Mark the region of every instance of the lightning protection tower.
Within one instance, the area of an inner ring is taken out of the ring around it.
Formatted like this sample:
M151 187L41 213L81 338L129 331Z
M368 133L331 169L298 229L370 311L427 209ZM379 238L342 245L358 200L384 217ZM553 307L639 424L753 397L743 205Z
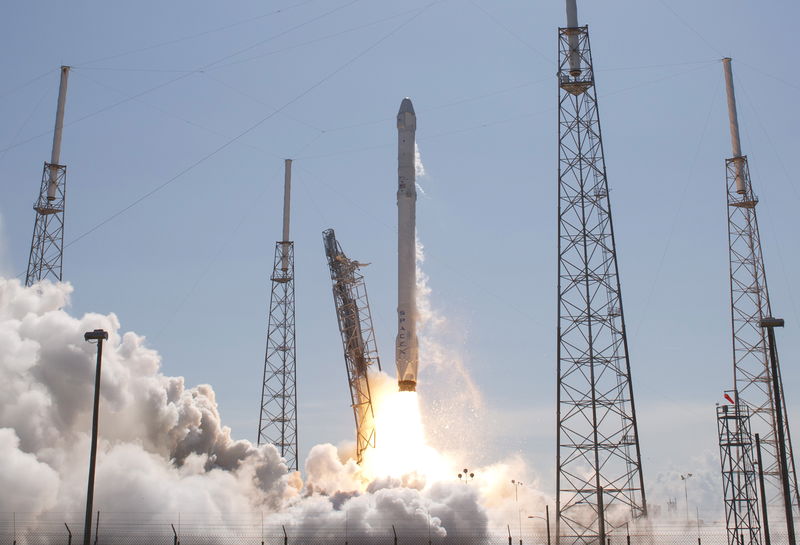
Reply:
M728 545L760 545L760 528L758 512L758 497L756 493L756 474L754 469L753 446L750 428L750 410L738 402L738 395L734 394L735 404L717 406L718 431Z
M258 436L258 444L273 444L285 460L290 471L297 471L298 465L297 417L296 404L296 354L295 331L294 244L289 239L290 200L291 188L291 159L285 159L283 223L283 239L276 242L268 324Z
M756 211L758 199L753 192L746 155L742 155L730 58L724 58L723 64L727 93L732 150L732 157L726 160L727 198L734 383L740 402L748 408L752 416L753 431L760 434L767 501L771 520L786 520L783 498L784 485L778 451L778 437L784 436L788 462L786 472L794 515L798 517L798 488L783 386L778 363L777 390L774 392L767 334L761 326L761 320L772 316ZM779 433L779 426L775 408L775 395L779 396L783 417L783 434Z
M368 448L374 448L376 443L376 434L372 401L368 375L369 367L375 365L381 370L365 282L359 269L364 265L347 257L338 242L333 229L323 231L323 241L333 287L333 294L339 328L344 349L344 354L356 429L356 446L357 462L361 464L364 451Z
M557 477L557 536L560 544L605 544L608 531L647 514L646 500L620 285L588 29L578 25L576 0L567 0L567 27L559 29L559 119L558 300Z
M61 72L54 133L50 163L45 161L39 195L33 208L36 212L35 221L26 276L26 286L30 286L39 281L46 279L59 282L62 278L64 224L64 217L66 190L66 166L60 163L60 156L64 114L69 71L70 66L61 66Z

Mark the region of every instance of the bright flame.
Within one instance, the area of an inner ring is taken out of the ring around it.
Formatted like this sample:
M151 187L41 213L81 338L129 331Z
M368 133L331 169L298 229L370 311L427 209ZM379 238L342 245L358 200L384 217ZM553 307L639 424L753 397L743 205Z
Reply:
M365 452L362 466L365 472L370 478L389 477L401 478L407 483L415 482L420 485L454 477L451 465L446 457L427 444L417 392L397 391L397 382L384 374L371 377L372 384L373 408L375 415L376 447Z

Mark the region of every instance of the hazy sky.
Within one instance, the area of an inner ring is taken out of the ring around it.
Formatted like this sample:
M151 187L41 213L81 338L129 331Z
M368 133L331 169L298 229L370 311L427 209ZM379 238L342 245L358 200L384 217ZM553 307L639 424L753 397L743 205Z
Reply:
M295 158L292 229L296 246L298 377L301 452L322 441L337 443L353 434L344 366L321 239L322 230L332 226L349 256L373 264L365 270L384 369L394 369L396 258L396 111L404 95L413 98L418 117L417 139L426 171L418 204L418 233L425 246L432 304L446 318L450 344L484 394L484 419L495 431L475 457L476 463L522 454L548 490L552 490L555 440L556 209L556 35L565 15L562 2L462 0L371 2L364 0L109 2L8 2L0 19L0 68L0 204L2 273L13 276L25 272L42 161L48 159L60 64L72 64L62 158L68 166L67 245L63 276L75 285L73 312L113 312L163 354L163 372L214 385L223 416L236 436L255 440L274 240L279 239L283 157ZM730 150L720 57L733 56L744 152L749 156L774 310L788 321L779 338L794 436L800 438L797 358L800 354L800 257L797 252L800 194L791 163L798 147L800 77L794 67L797 3L645 0L637 1L580 2L579 19L590 26L646 477L682 492L673 472L717 471L714 405L732 381L724 165Z

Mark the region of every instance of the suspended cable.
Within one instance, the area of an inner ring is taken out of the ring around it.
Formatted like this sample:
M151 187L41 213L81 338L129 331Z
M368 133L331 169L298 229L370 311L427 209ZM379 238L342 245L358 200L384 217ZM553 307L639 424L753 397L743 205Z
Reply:
M233 28L274 15L282 13L291 9L305 5L316 0L304 0L300 2L284 8L280 8L257 16L245 19L219 27L214 28L178 38L165 41L155 44L87 61L76 64L74 67L84 68L90 64L119 58L125 56L141 52L149 51L154 49L219 32Z
M209 159L213 157L262 125L277 114L301 99L364 56L409 24L435 4L443 0L432 0L425 8L403 22L353 57L322 78L302 92L237 135L194 162L172 177L163 182L121 209L101 221L66 244L65 248L81 240L169 185Z

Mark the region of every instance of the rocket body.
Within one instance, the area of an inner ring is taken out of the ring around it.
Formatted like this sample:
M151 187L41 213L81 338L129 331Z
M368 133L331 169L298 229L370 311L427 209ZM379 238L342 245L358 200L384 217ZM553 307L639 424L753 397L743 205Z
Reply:
M416 117L411 100L406 98L402 101L397 117L398 139L398 188L397 195L398 217L398 331L396 339L396 361L399 391L416 391L418 359L416 284L416 186L415 143Z

